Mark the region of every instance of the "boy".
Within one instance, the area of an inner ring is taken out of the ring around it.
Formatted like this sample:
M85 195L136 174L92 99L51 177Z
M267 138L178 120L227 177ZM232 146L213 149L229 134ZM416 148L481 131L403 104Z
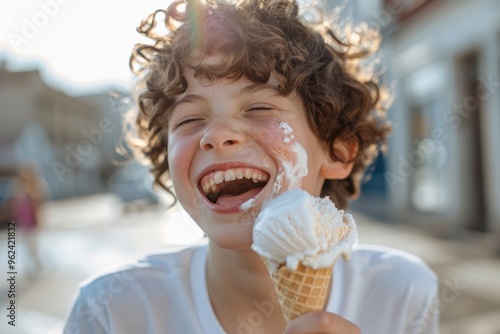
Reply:
M174 2L166 11L157 11L142 22L138 30L157 41L153 46L139 45L134 51L131 61L139 75L137 130L142 143L141 151L151 161L155 182L171 193L170 182L180 203L208 237L208 244L170 253L153 255L129 267L103 275L83 285L67 320L65 333L331 333L339 334L358 333L392 334L437 332L436 281L434 274L418 259L389 249L356 246L349 262L339 261L335 267L329 296L324 311L307 313L285 325L267 269L258 255L251 250L253 224L264 202L289 189L300 187L315 196L329 196L340 209L346 207L347 200L358 194L360 175L376 155L378 146L386 140L388 128L383 117L383 101L376 81L364 75L362 61L372 50L377 36L369 31L346 32L343 42L324 24L304 24L299 17L297 3L289 0L244 0L237 4L215 1ZM167 28L161 33L154 30L160 23ZM156 16L165 15L163 22Z

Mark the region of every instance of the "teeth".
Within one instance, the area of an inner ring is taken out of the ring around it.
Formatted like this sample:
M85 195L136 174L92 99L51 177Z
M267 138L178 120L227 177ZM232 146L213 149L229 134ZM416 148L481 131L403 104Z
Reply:
M269 177L266 173L246 168L236 168L223 171L217 171L203 178L200 182L202 189L205 194L212 193L218 193L220 189L219 190L218 184L225 182L233 181L237 179L240 180L244 178L249 179L256 183L263 181L267 181Z
M256 172L255 171L252 175L252 179L254 183L260 182L259 181L259 180L258 176Z
M224 177L225 181L232 181L236 179L236 176L234 171L230 170L229 170L225 172Z
M215 172L214 176L214 180L215 184L219 184L223 182L224 180L224 172L220 171L216 171L218 172Z

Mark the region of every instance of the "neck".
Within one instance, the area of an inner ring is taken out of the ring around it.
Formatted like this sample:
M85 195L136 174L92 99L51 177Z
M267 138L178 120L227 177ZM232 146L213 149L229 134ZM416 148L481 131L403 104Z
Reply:
M260 256L251 250L227 250L210 243L209 247L207 269L207 284L213 309L221 324L227 332L248 332L249 326L253 333L266 332L283 332L284 322L274 290L273 284L266 267Z

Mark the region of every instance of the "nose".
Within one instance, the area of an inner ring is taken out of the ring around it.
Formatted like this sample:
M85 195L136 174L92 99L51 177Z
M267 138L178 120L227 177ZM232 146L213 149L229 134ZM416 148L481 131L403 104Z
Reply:
M214 124L208 128L203 136L200 141L200 146L203 150L208 151L216 151L225 149L233 147L237 147L245 141L245 135L242 130L237 127L236 124L231 124L231 120L224 120L226 121L221 121L216 124Z

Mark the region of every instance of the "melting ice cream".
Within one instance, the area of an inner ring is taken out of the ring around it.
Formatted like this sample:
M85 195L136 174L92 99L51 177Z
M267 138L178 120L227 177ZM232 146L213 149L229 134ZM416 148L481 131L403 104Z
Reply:
M304 265L313 269L332 267L340 255L349 259L352 246L356 237L356 225L351 215L346 213L342 210L338 210L329 198L313 197L303 190L297 188L285 192L268 202L258 216L253 233L253 250L266 259L271 272L284 265L291 271L295 270L300 262Z

